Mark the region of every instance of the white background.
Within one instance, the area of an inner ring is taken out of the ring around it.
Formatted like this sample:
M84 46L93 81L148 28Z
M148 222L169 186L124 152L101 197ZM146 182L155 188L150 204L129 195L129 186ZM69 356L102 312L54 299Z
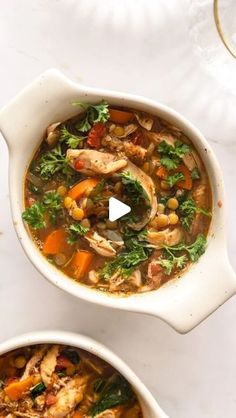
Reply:
M227 196L227 215L229 252L232 264L236 269L235 252L236 245L235 230L235 180L236 174L235 161L236 153L235 130L235 112L230 105L234 98L220 86L201 61L189 32L190 24L188 12L189 0L145 0L0 0L0 106L4 104L37 75L49 67L56 67L75 80L88 85L136 93L162 101L180 111L192 121L205 133L218 157L224 172ZM77 331L92 336L110 347L129 364L151 391L170 418L236 418L236 300L232 299L190 334L183 336L177 334L165 324L155 318L115 311L85 303L70 296L55 288L37 273L26 257L18 242L11 222L7 180L8 156L6 144L1 139L0 146L0 209L0 341L27 331L53 328Z

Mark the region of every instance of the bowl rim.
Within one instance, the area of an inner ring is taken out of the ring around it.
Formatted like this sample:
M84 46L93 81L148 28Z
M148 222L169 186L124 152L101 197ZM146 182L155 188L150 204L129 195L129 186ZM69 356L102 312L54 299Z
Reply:
M102 359L114 367L120 374L126 378L133 388L140 402L146 404L156 416L158 418L168 418L151 393L142 382L140 379L124 361L115 353L104 345L94 339L82 334L67 331L55 330L47 330L45 331L36 331L18 335L5 341L0 344L0 356L18 348L39 344L63 344L82 349L89 352Z

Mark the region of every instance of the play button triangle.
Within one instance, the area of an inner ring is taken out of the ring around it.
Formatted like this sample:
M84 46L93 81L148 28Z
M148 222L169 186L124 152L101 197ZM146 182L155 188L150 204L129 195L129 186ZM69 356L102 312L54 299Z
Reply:
M110 221L114 221L120 218L130 212L131 210L130 206L127 205L115 198L111 197L109 200L109 219Z

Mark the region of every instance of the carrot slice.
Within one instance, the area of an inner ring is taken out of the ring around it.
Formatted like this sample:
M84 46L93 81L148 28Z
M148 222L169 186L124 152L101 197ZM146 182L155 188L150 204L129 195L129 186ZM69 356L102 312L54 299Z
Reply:
M78 280L82 278L85 273L89 270L89 268L94 256L91 252L81 250L77 250L77 251L73 258L71 262L71 269L72 267L74 277Z
M34 376L29 376L29 377L21 381L18 381L10 384L4 389L6 394L12 401L16 401L23 398L26 394L26 393L34 383Z
M84 416L81 412L77 411L73 414L73 418L83 418L83 416Z
M123 111L116 109L109 109L110 118L109 119L111 122L123 124L128 122L132 120L134 116L133 113L127 111Z
M160 168L159 166L156 172L156 175L161 178L163 179L166 178L168 173L165 167L164 166L160 166Z
M82 181L78 183L73 187L69 190L68 195L70 197L74 200L77 200L83 196L85 192L89 189L93 189L99 182L99 179L95 178L89 178L87 179Z
M69 245L67 242L67 234L65 230L66 229L60 228L52 231L46 238L43 245L43 252L45 255L49 255L49 254L53 255L57 254L61 252L65 252L68 249Z
M184 165L180 165L176 170L176 172L179 172L183 174L184 176L184 180L179 181L177 184L179 187L187 190L191 190L192 188L192 180L190 172L186 166Z

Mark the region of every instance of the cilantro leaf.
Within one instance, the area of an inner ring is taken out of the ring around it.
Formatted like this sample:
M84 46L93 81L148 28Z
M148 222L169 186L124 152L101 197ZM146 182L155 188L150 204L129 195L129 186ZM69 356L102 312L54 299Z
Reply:
M60 140L61 143L65 142L68 146L69 147L73 149L77 148L80 143L84 141L87 137L88 136L76 135L75 135L69 132L67 128L66 128L64 124L61 129Z
M31 228L35 229L41 229L45 227L46 225L44 218L45 209L42 203L36 201L33 205L25 209L26 210L22 213L22 217L24 221L28 223Z
M180 181L184 180L184 176L183 173L177 172L179 173L175 173L171 175L167 176L166 181L169 185L171 188L177 183Z
M89 230L89 228L84 227L78 222L76 223L74 223L69 226L69 230L70 234L68 239L67 242L72 245L77 241L79 235L80 236L84 236Z
M78 106L80 106L86 113L84 119L83 119L76 124L76 127L79 131L84 132L88 132L91 128L94 123L99 123L97 122L106 123L109 118L109 113L108 104L106 101L102 101L98 104L88 104L80 102L74 102L73 105Z
M135 178L132 175L129 171L126 171L121 174L121 179L124 186L124 189L127 196L132 202L135 205L139 204L141 199L148 200L149 202L149 198L146 192L139 181Z

